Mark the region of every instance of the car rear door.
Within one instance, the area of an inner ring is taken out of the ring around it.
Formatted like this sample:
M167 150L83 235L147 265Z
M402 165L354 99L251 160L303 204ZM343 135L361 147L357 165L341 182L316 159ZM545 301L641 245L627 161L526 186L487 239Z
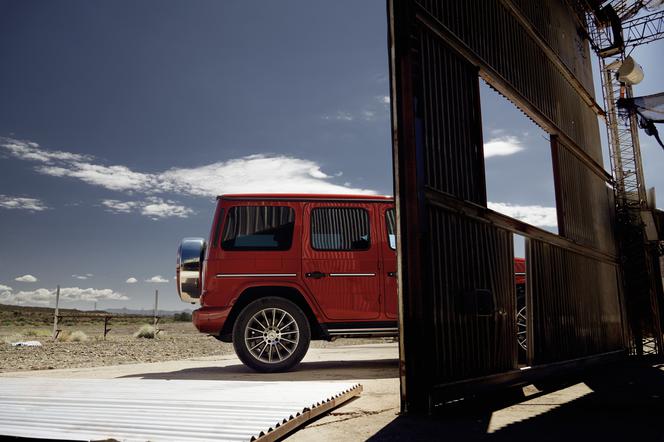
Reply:
M398 314L398 290L397 267L396 238L396 229L395 210L393 204L381 204L376 207L378 214L380 236L379 245L383 264L381 268L381 276L383 283L385 314L389 319L396 319Z
M378 234L375 223L371 222L373 209L365 204L350 202L314 202L305 204L304 233L302 245L302 262L304 279L308 289L314 296L326 317L335 322L367 320L377 318L380 314L379 248L376 241Z

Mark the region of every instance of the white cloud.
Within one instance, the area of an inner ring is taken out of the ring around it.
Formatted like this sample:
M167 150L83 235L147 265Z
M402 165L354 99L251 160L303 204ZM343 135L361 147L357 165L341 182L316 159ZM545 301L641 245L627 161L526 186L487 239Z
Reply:
M111 211L118 213L140 213L155 219L168 216L188 217L193 211L172 201L155 198L154 194L171 192L183 195L213 197L225 193L254 193L258 192L287 193L307 191L313 193L357 193L376 194L373 190L349 187L331 182L338 174L328 174L322 171L320 165L314 161L281 155L258 154L190 168L174 168L158 173L148 173L136 172L123 165L100 165L93 157L58 151L46 151L34 143L4 139L0 141L0 145L18 158L44 163L36 168L37 172L56 177L68 177L111 190L131 193L138 192L152 196L144 201L122 201L115 199L103 200L102 204ZM350 121L355 117L347 112L339 112L335 118ZM22 146L19 150L16 145Z
M49 209L41 200L34 198L30 198L16 197L4 195L0 194L0 208L9 209L19 209L33 211L41 211Z
M87 301L110 300L127 300L129 299L126 295L114 291L110 289L99 289L89 288L83 289L76 287L71 288L61 288L60 293L60 298L69 301Z
M17 293L9 292L11 291L0 292L0 303L12 305L48 305L51 301L55 299L55 292L43 288L32 291L21 291Z
M322 119L330 121L330 120L334 120L342 122L352 122L362 120L369 122L376 121L380 116L380 119L385 119L387 118L390 102L390 96L379 95L373 97L375 101L371 101L361 108L357 108L351 111L345 110L338 110L335 115L326 114L322 116Z
M161 275L156 275L146 280L145 282L154 283L165 283L169 282L168 279L163 278Z
M10 290L4 291L0 290L0 302L5 304L16 305L47 305L54 302L56 291L42 288L31 291L22 291L15 293ZM114 291L110 289L102 289L70 287L60 288L60 300L73 302L74 301L122 300L126 300L130 299L126 295Z
M40 147L38 143L7 138L0 138L0 146L4 147L9 153L15 157L25 160L42 162L61 161L82 161L91 160L90 156L54 150L47 150Z
M171 200L164 200L160 198L150 197L147 200L141 203L140 211L142 215L147 216L153 219L158 219L172 217L186 218L195 212L193 210L184 206L176 204L176 202Z
M362 115L363 119L367 121L371 121L375 119L376 111L366 109L362 111Z
M334 115L330 116L331 115L324 115L322 118L326 120L348 121L352 121L356 118L355 117L352 113L345 111L336 111L338 112Z
M14 290L9 286L5 286L7 285L0 284L0 293L3 292L10 291Z
M488 158L496 156L505 156L512 155L525 149L518 138L511 136L506 136L504 137L494 138L484 144L484 157Z
M285 156L252 155L241 158L194 168L186 168L172 169L160 175L163 189L183 194L212 197L225 193L256 193L265 192L288 193L300 193L304 191L314 193L356 193L375 194L373 190L347 187L330 182L331 177L323 172L320 165L312 161Z
M71 275L72 278L80 279L81 280L85 280L93 276L92 273L87 273L84 275Z
M137 201L125 201L125 202L117 200L111 199L102 200L102 205L106 207L110 212L117 213L130 213L135 210L138 205Z
M553 227L557 226L557 213L555 207L546 207L538 205L516 205L505 203L489 202L488 206L490 209L532 225L540 227Z
M128 284L134 284L138 282L136 278L135 277L131 277L126 280L127 285Z
M172 217L186 218L195 212L193 210L182 205L177 204L177 202L156 197L149 197L142 201L132 201L106 200L102 200L102 205L106 207L109 212L116 213L129 213L136 212L149 217L154 220Z
M78 162L71 162L68 167L52 166L42 166L37 168L37 171L44 174L59 177L68 177L77 178L89 184L103 187L110 190L121 191L149 191L157 186L156 178L154 175L134 172L125 166L118 165L106 166L102 165Z
M38 280L37 278L32 275L28 274L18 277L15 278L15 281L24 282L37 282Z

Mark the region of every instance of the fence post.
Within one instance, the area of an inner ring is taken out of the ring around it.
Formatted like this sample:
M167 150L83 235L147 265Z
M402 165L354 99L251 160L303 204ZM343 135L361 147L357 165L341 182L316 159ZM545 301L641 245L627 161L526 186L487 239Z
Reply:
M53 340L57 339L58 332L59 310L59 306L60 286L58 285L57 284L56 297L54 313L54 318L53 331L52 338Z
M155 290L155 297L154 312L154 316L153 320L154 320L153 326L155 330L155 336L158 332L158 290L159 289Z
M110 330L108 327L109 322L111 318L110 316L104 316L104 340L106 340L106 337L108 333Z

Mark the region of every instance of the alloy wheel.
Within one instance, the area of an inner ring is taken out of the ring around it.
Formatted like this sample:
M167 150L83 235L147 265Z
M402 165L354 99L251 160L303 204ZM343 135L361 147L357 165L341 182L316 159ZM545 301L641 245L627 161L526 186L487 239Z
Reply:
M291 356L296 349L300 338L300 332L296 321L291 314L281 308L268 308L257 311L246 324L244 336L245 345L254 358L262 362L271 364L282 362Z

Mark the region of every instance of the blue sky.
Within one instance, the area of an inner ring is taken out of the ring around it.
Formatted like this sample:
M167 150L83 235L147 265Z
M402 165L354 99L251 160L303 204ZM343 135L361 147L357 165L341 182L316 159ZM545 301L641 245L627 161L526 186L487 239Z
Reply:
M0 302L53 306L53 288L60 283L67 307L91 308L95 299L100 307L150 308L155 288L160 290L161 307L176 310L187 306L177 299L173 278L176 247L183 236L207 236L218 193L263 191L342 192L392 194L388 67L384 1L140 1L0 1L0 262ZM547 135L501 97L483 85L482 98L489 198L493 207L555 232L555 202ZM634 52L646 71L646 80L636 93L661 92L661 43ZM650 185L657 185L664 153L642 135L646 173Z

